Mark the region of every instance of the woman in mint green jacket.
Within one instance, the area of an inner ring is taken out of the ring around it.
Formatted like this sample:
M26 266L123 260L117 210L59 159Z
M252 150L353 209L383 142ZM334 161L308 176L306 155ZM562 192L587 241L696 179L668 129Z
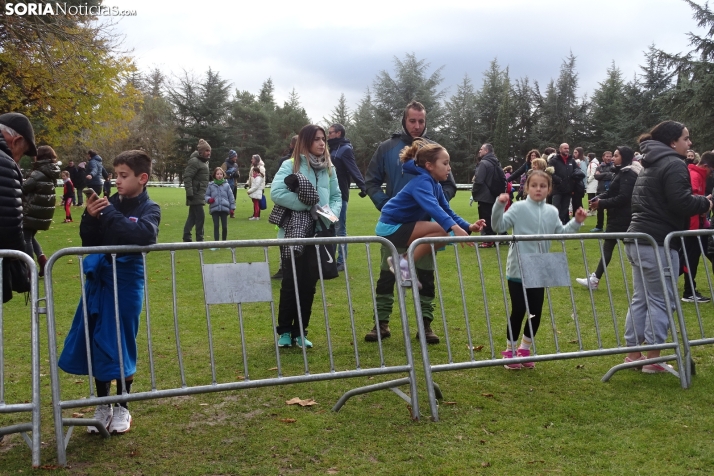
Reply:
M302 174L316 190L319 197L319 205L323 206L328 205L335 215L339 216L342 204L342 199L335 170L326 147L326 134L322 127L314 125L306 125L301 129L291 159L283 162L271 185L271 198L275 204L299 212L308 212L312 207L300 201L296 192L289 189L285 183L285 178L293 174ZM312 270L309 261L318 259L314 246L305 246L302 255L294 256L296 281L293 280L293 265L291 259L282 259L283 276L281 284L277 331L280 336L278 346L289 347L295 344L309 348L314 345L306 338L318 277ZM326 219L321 217L315 222L316 230L329 228L332 224ZM285 229L279 228L278 238L285 237ZM300 333L300 316L304 333ZM295 292L296 282L298 291L297 297ZM297 301L299 297L299 311Z
M556 234L577 232L587 216L583 208L578 208L573 219L565 225L560 222L557 208L546 203L546 198L552 190L552 177L542 170L533 170L525 183L526 200L517 201L504 213L509 194L501 194L494 205L492 217L492 227L496 233L504 233L513 227L513 235ZM545 288L530 288L525 290L528 303L527 308L517 254L546 253L550 250L550 241L519 241L509 248L506 274L511 304L511 312L507 333L507 348L501 354L506 358L518 357L530 357L530 348L540 323ZM517 342L526 312L531 313L530 326L526 324L520 345L516 348ZM534 368L535 363L527 362L523 364L509 364L503 366L507 369Z

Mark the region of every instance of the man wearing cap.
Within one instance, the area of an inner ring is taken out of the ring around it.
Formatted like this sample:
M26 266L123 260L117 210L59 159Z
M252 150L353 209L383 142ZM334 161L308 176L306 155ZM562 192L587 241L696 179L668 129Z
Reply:
M191 155L183 175L186 198L186 204L189 208L189 213L184 227L183 238L184 242L192 242L191 231L195 225L196 231L196 241L200 242L204 241L205 201L205 195L209 180L209 172L208 163L211 153L211 147L205 140L200 139L196 150Z
M27 117L19 113L7 113L0 115L0 249L7 249L25 251L23 233L22 174L17 164L24 155L37 156L33 127ZM11 290L3 285L3 303L11 299Z

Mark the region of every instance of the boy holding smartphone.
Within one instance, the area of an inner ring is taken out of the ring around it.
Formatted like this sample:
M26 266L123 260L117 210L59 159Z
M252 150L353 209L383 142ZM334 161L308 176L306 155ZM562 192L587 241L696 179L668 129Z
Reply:
M93 372L98 397L108 397L112 380L116 380L118 395L130 392L136 369L137 350L136 341L144 296L144 268L141 254L120 254L116 255L116 269L121 349L117 349L117 318L115 314L114 287L112 256L108 254L89 254L84 260L86 305L89 315L89 343ZM117 192L114 196L100 198L93 189L85 189L87 205L80 224L80 236L84 247L130 245L146 246L156 243L161 213L159 205L150 200L145 187L151 173L151 159L144 151L132 150L120 153L114 160ZM59 367L71 374L88 375L88 360L85 339L83 307L81 299L59 361ZM107 427L110 433L125 433L131 429L131 417L126 403L120 403L114 408L110 405L97 405L94 417ZM123 373L127 388L123 386L119 364L119 351L123 358ZM87 427L88 433L98 433L96 427Z

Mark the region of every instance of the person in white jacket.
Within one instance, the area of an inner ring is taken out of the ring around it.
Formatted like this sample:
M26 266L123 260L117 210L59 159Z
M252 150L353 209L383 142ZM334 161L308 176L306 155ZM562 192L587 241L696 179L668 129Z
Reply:
M586 191L588 198L589 203L597 194L598 181L599 180L595 179L595 174L599 165L599 162L594 153L588 154L589 162L587 167L586 178ZM587 214L591 216L597 212L591 211Z
M265 177L264 166L261 173L261 167L257 165L252 167L247 185L248 187L247 192L253 203L253 214L248 220L260 220L261 203L263 196L263 191L265 187Z

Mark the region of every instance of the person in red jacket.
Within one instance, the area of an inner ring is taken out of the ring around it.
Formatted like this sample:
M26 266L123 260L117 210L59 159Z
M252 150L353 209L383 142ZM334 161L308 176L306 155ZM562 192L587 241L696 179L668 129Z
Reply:
M698 302L705 303L710 301L710 298L699 293L696 288L696 277L698 265L701 255L701 250L707 247L706 241L702 240L701 237L693 236L684 238L684 248L682 252L687 257L682 256L680 259L684 276L684 291L681 300L684 302ZM711 175L714 168L714 153L710 152L703 153L698 164L691 163L688 165L693 195L707 195L706 186L707 178ZM689 227L690 230L696 230L706 228L704 224L706 217L705 215L695 215L690 218Z

